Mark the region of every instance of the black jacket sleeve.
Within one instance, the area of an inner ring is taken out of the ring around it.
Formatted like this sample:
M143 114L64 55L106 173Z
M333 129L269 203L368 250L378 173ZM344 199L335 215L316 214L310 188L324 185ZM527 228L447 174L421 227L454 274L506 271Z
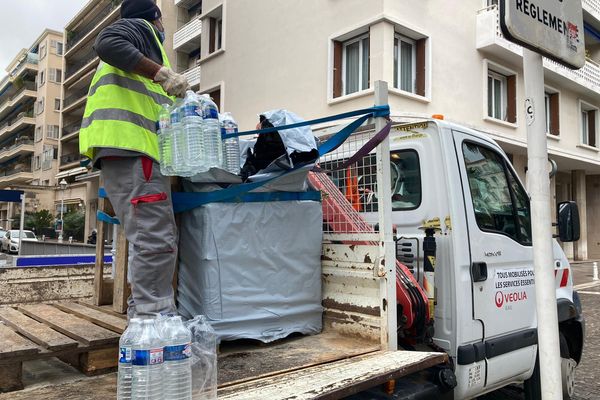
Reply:
M128 72L132 71L142 58L145 56L162 65L162 57L154 35L150 28L143 20L135 19L122 19L103 29L99 34L95 43L94 48L101 60L113 66Z

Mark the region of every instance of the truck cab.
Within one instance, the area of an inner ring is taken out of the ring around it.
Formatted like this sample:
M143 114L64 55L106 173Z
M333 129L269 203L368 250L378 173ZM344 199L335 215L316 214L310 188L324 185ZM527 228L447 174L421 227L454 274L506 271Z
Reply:
M426 226L435 228L436 253L435 258L434 323L433 344L448 353L458 382L453 394L456 399L472 398L515 382L526 382L526 389L539 383L539 373L536 369L537 349L536 297L531 234L531 216L527 191L503 150L488 136L472 129L437 119L393 123L390 133L390 169L392 197L392 221L394 225L397 259L408 267L421 285L425 282L423 247ZM580 361L584 334L584 324L579 300L573 286L569 263L558 243L554 241L554 264L546 266L555 272L557 304L547 306L558 307L565 399L573 393L573 377L575 365ZM378 224L376 189L373 169L375 154L370 154L355 166L332 174L332 178L353 205L372 224Z

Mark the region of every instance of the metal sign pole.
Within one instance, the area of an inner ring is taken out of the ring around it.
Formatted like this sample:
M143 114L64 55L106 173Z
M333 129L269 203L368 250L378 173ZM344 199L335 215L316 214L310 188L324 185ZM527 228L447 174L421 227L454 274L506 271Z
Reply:
M19 239L19 243L18 254L20 257L22 250L22 241L24 226L25 206L25 193L24 193L22 194L21 195L21 209L20 222Z
M545 400L553 399L562 400L562 391L561 368L556 293L553 260L550 183L547 165L548 161L547 142L545 130L544 85L544 73L541 55L527 49L523 49L523 63L526 101L525 108L527 126L528 186L531 198L531 214L537 319L538 323L538 347L542 397Z

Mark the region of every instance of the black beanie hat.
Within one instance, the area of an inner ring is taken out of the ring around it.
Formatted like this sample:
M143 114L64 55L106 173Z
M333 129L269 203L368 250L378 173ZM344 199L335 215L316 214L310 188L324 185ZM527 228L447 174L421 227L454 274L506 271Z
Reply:
M156 0L123 0L121 7L121 18L139 18L144 19L149 21L153 21L158 19L162 16L160 9L156 4Z

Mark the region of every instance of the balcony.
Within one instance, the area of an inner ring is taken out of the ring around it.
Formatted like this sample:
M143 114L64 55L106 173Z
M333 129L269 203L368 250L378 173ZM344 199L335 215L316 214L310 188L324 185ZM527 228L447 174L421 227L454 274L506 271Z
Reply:
M198 15L196 16L177 31L173 37L173 50L189 53L196 49L200 48L200 39L202 27L202 23Z
M185 9L189 9L194 6L200 3L202 1L200 0L175 0L174 4L176 5L174 6L180 7Z
M17 143L13 144L12 146L8 146L0 149L0 162L8 160L16 156L34 154L34 142L28 138L23 139L17 139Z
M112 14L116 14L115 10L120 9L121 0L112 0L98 11L93 13L94 17L84 25L74 31L67 31L66 56L80 43L82 43L83 39L95 31L98 31L105 26L108 25L107 17Z
M60 170L72 168L80 165L81 155L78 153L69 153L71 154L67 154L60 157Z
M66 142L72 139L77 137L81 126L81 121L74 123L67 126L63 127L62 131L61 140Z
M17 90L17 92L10 96L7 101L0 105L0 119L3 112L7 110L15 105L20 101L21 101L23 97L28 96L33 98L37 98L37 94L36 87L34 82L25 82L22 87Z
M35 118L32 109L18 114L10 120L3 123L0 127L0 138L6 134L18 131L20 128L24 128L26 126L35 127Z
M200 84L201 70L200 72L201 67L200 66L196 66L187 70L182 73L186 78L188 82L192 87L196 86Z
M505 39L501 31L499 20L499 12L497 6L491 6L479 11L477 17L477 35L476 46L478 50L514 64L521 64L523 53L522 47ZM600 95L600 66L596 63L588 59L583 68L576 70L572 70L544 57L543 64L545 70L545 74L561 81L563 85L577 91L589 92L589 94L596 95ZM588 0L588 2L599 3L598 1L594 1Z
M13 70L9 72L10 78L14 79L20 75L24 70L31 70L37 73L38 69L38 64L39 58L38 54L34 53L27 53L25 56Z
M69 112L76 108L77 108L83 104L87 98L88 89L86 88L81 89L69 92L69 96L64 99L63 106L63 113Z
M588 13L600 22L600 0L582 0L582 7L584 11Z
M3 186L10 184L23 183L27 183L33 180L33 175L31 165L31 160L21 163L17 164L17 166L12 168L0 171L0 184ZM25 164L29 164L28 166Z
M99 62L99 59L94 49L92 48L84 55L77 61L71 64L67 63L67 68L65 75L65 84L69 86L69 82L75 75L80 76L87 70L89 69L89 66L94 65L93 61L95 60Z

